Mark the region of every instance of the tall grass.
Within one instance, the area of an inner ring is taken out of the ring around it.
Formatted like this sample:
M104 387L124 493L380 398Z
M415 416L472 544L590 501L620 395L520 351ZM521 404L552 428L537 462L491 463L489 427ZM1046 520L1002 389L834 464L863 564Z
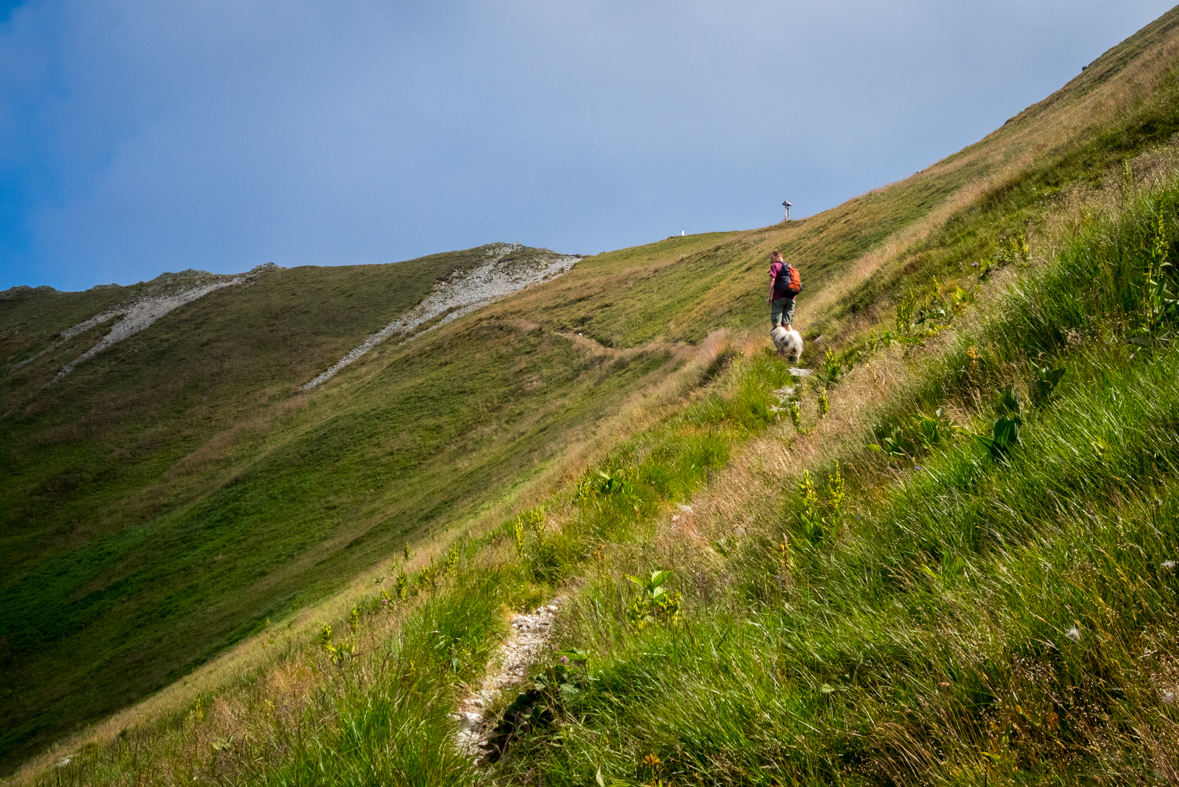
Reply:
M453 710L456 693L482 671L507 627L499 611L531 599L518 569L473 564L470 553L455 564L453 577L433 578L438 590L422 588L423 600L401 616L397 606L377 603L354 613L351 621L323 634L317 644L287 653L273 670L256 674L235 690L216 697L203 697L192 707L154 729L127 731L106 748L91 747L44 779L48 784L146 784L213 783L299 785L320 784L456 784L469 778L472 763L448 743L454 731ZM397 636L388 637L391 624Z
M675 550L650 548L671 511L713 480L743 442L778 421L785 368L766 353L709 370L713 390L621 445L574 484L462 551L466 573L440 561L407 578L410 598L363 605L359 632L343 621L335 628L368 645L347 656L309 644L159 729L130 731L108 750L89 749L51 778L80 782L266 782L401 781L432 784L476 778L449 750L422 748L448 731L447 709L486 664L500 614L557 592L571 593L562 645L591 653L551 702L551 722L524 735L487 779L636 780L640 782L995 782L1021 771L1065 781L1079 774L1168 773L1172 716L1143 714L1151 686L1161 699L1173 684L1166 570L1145 571L1167 551L1174 465L1172 372L1174 194L1135 196L1127 177L1125 220L1089 223L1048 272L1030 278L991 321L919 371L916 385L894 393L876 429L841 447L851 464L810 466L808 492L790 482L774 512L743 512L743 526L707 544L684 513ZM138 402L147 384L101 358L72 378L86 396L58 412L49 399L19 411L22 434L9 453L29 467L9 513L26 523L51 510L60 528L117 498L77 552L26 528L12 537L21 554L53 549L8 578L9 632L29 670L22 707L35 714L56 685L82 685L93 664L70 655L103 649L98 691L53 694L65 703L0 736L11 744L111 704L120 687L154 685L238 637L379 559L445 512L470 511L495 484L521 475L651 376L668 357L720 325L751 326L765 320L755 274L767 249L780 245L807 266L812 295L851 269L845 308L812 327L838 337L874 325L921 273L963 283L975 278L969 263L1025 265L1027 253L1007 254L1079 184L1108 180L1122 160L1179 129L1179 94L1162 56L1120 71L1107 63L990 139L904 182L791 226L677 239L595 258L564 278L443 331L411 350L372 354L318 404L286 403L216 435L205 381L176 382L173 359L196 357L204 340L188 316L182 342L135 340L144 364L163 380L159 402ZM299 336L270 335L284 349L262 387L237 387L248 365L237 351L219 412L247 411L255 399L289 399L290 374L345 351L366 318L384 308L387 286L359 290L326 340L287 273L283 288L252 288L251 320L224 334L249 345L264 336L257 321L298 310ZM116 563L137 592L144 621L194 620L187 630L130 625L124 584L83 595ZM21 404L53 360L49 355L6 379L5 396ZM783 442L802 435L829 404L793 401ZM1010 386L1019 405L1019 439L995 448L998 424L1016 413L994 397ZM1152 664L1131 675L1133 626L1149 628ZM1066 371L1057 390L1040 390L1028 364ZM1179 11L1132 47L1163 47ZM832 356L830 372L872 353L866 344ZM5 339L13 362L38 351L14 333ZM877 456L860 448L896 435L902 449ZM659 610L648 576L671 568ZM476 571L496 579L499 601L489 606ZM138 538L158 538L168 524L167 549L145 549ZM247 556L232 569L219 561L231 546ZM596 336L602 347L555 334L554 329ZM1103 630L1101 658L1079 647ZM133 670L142 661L159 667L151 683ZM201 531L203 551L186 548L188 530ZM378 368L395 355L418 370ZM1061 673L1065 648L1086 654ZM176 433L170 408L192 420ZM135 569L143 554L171 556ZM119 451L152 459L131 466Z
M766 350L746 359L730 352L731 374L715 381L686 409L678 409L619 445L566 489L479 538L457 540L443 559L397 579L355 609L350 620L333 622L316 640L288 650L272 668L257 670L216 696L203 696L194 706L154 727L126 731L107 747L87 746L72 761L33 781L48 784L167 784L196 782L246 784L462 784L477 778L471 762L451 743L457 726L451 715L459 698L482 676L506 631L505 610L526 608L557 592L563 580L580 571L609 545L624 545L642 537L669 503L685 500L728 460L733 447L776 420L767 407L768 391L790 379L786 365Z
M1179 279L1167 265L1175 254L1175 187L1142 198L1118 220L1091 222L1050 268L1017 287L979 333L962 337L896 403L876 431L882 433L917 410L952 405L973 418L919 455L898 462L867 451L851 452L860 468L846 502L832 502L835 468L818 468L811 493L784 489L780 514L732 541L739 546L725 559L702 556L687 562L714 577L680 584L685 609L680 624L635 628L627 615L626 561L599 571L570 610L561 647L589 652L589 667L573 695L554 699L556 722L523 738L499 767L510 783L540 771L548 784L621 783L730 784L856 784L1161 783L1179 780L1179 358L1173 308L1157 309L1157 292L1169 304ZM1021 438L1000 455L967 432L987 435L998 416L994 392L1011 384L1020 403ZM1059 388L1037 396L1028 361L1067 369ZM813 515L838 524L817 537L807 521Z
M408 600L373 598L351 620L220 698L209 698L155 730L133 731L42 778L48 783L420 784L505 783L606 784L965 784L1165 782L1179 777L1179 434L1179 347L1172 340L1176 315L1154 311L1150 276L1178 280L1169 269L1177 188L1144 197L1118 221L1093 221L1052 265L1016 287L982 327L930 360L862 442L843 451L855 464L811 466L806 485L783 488L778 508L711 544L685 530L671 553L649 549L673 503L685 502L725 466L737 446L779 421L774 392L791 379L785 364L767 351L740 358L701 394L618 447L545 502L410 577ZM451 747L453 706L487 667L505 627L502 609L526 607L558 591L568 594L555 648L577 655L572 666L536 664L542 707L491 768L475 769ZM970 417L911 455L888 456L866 450L876 433L920 410L951 406ZM1019 402L1020 439L998 454L981 438L1004 412L995 391L1010 386ZM1067 370L1057 387L1038 393L1027 361ZM664 568L672 572L659 598L642 578Z

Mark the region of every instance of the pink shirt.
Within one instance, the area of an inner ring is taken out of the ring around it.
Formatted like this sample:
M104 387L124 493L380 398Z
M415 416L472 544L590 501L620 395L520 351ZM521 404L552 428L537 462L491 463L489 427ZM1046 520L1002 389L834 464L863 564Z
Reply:
M785 265L785 261L781 262L775 262L770 265L770 274L776 285L778 275ZM774 292L774 300L786 298L794 299L794 297L779 291L775 285Z

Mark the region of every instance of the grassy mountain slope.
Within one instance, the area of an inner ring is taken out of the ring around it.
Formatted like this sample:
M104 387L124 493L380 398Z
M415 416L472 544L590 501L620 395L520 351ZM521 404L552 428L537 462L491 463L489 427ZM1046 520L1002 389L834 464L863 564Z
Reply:
M1080 219L1073 238L1007 295L992 300L992 315L937 347L882 350L826 391L832 408L828 421L810 407L788 450L801 467L744 466L716 480L697 503L691 530L668 526L591 576L565 614L558 648L590 654L589 666L563 678L574 689L541 693L548 718L521 730L495 773L499 783L525 783L528 773L543 773L549 784L580 784L602 772L607 783L760 784L1172 784L1179 776L1179 614L1179 534L1176 530L1176 335L1179 313L1152 300L1159 291L1173 304L1179 284L1172 265L1179 257L1179 169L1173 164L1163 184L1099 215ZM629 604L651 604L625 578L669 566L677 572L678 620L637 628ZM898 374L905 383L847 437L865 395L883 387L873 378ZM1018 413L1018 439L999 438Z
M799 300L801 324L813 324L812 337L841 328L850 333L890 312L899 293L932 275L945 282L970 276L969 263L995 255L1006 237L1038 227L1043 215L1079 183L1097 183L1125 158L1164 142L1179 131L1176 89L1164 76L1174 64L1174 34L1179 14L1170 12L1100 58L1058 93L1021 113L985 139L911 177L804 220L753 231L678 238L606 255L575 272L560 285L577 293L565 301L518 301L553 314L560 324L584 330L607 346L629 346L661 337L675 341L697 341L717 327L747 327L764 322L763 290L750 283L765 277L767 251L778 247L802 269L807 296ZM847 319L866 310L873 310L867 322Z
M518 327L470 321L397 349L385 348L358 363L347 381L309 395L295 389L415 302L440 278L480 256L476 250L390 266L264 272L251 286L224 288L180 309L45 388L64 356L46 355L10 374L5 422L4 549L10 567L0 584L4 750L13 755L67 725L111 711L168 682L258 626L338 587L360 569L476 509L510 482L527 476L562 447L564 432L593 422L641 378L668 359L663 351L606 362L578 351L567 339ZM129 296L105 289L79 295L35 291L3 304L18 358L77 320ZM378 357L386 359L376 374L366 374Z
M539 769L558 783L585 783L599 773L633 782L978 782L1034 770L1064 718L1060 779L1097 771L1090 750L1109 740L1126 756L1100 765L1119 774L1168 741L1170 717L1144 698L1170 684L1166 576L1145 569L1175 543L1169 530L1119 512L1149 510L1149 488L1166 507L1169 357L1163 344L1143 371L1128 371L1127 337L1154 345L1169 323L1160 316L1142 336L1144 249L1169 248L1176 229L1150 229L1166 199L1143 189L1170 172L1166 155L1150 153L1179 129L1179 102L1172 73L1178 13L1172 12L1099 60L1071 84L978 144L910 178L805 221L752 231L679 238L587 259L567 275L470 315L407 347L383 350L308 397L277 387L263 409L238 400L245 424L185 464L196 443L142 472L192 486L125 483L126 518L69 542L66 526L11 542L25 572L3 589L6 663L34 688L61 677L102 688L105 698L83 709L32 690L18 698L47 725L107 709L164 680L271 616L318 597L414 535L487 501L632 392L662 377L672 353L721 327L761 329L766 255L778 246L804 270L799 322L834 352L824 369L834 415L882 403L875 416L820 421L816 389L799 404L812 436L777 426L770 391L788 380L783 365L760 353L696 376L706 387L618 446L573 489L555 489L534 532L505 527L456 546L442 577L427 567L407 580L416 596L392 613L373 596L347 628L361 651L298 648L223 693L224 713L195 708L86 755L62 775L83 783L136 775L166 783L185 772L213 779L294 784L327 772L358 783L373 773L417 783L453 783L472 776L446 749L447 707L490 658L498 610L553 592L568 575L589 574L563 622L561 645L593 653L590 667L564 680L577 694L546 695L547 720L529 730L488 777L511 782ZM1058 406L1024 412L1027 433L1060 434L1056 447L998 460L949 425L991 434L991 390L1013 383L1028 405L1027 358L1070 370ZM29 420L23 438L31 464L14 504L34 505L37 487L72 467L43 445L72 428L92 447L103 433L61 402L38 411L31 387L16 387ZM629 574L674 567L683 604L677 619L636 628ZM1113 486L1069 480L1070 501L1044 492L1044 479L1089 479L1085 445L1123 446L1141 484L1115 463ZM961 348L919 349L975 297L999 316L985 334L964 323ZM1060 613L1026 603L1013 618L971 616L1021 597L1058 598L1070 591L1048 567L1076 560L1078 596ZM1146 385L1160 407L1123 407L1126 422L1089 437L1086 415ZM1000 309L985 282L1029 275L1028 259L1044 260L1043 288ZM710 483L711 506L690 531L670 530L662 508ZM1081 623L1106 633L1101 656L1061 660L1036 642L1067 648ZM1069 258L1111 267L1110 287L1070 292ZM1129 680L1130 626L1149 631L1158 666ZM1113 543L1064 515L1085 511L1130 522ZM813 497L796 494L797 470L777 461L783 444L823 480ZM1114 183L1125 225L1094 218L1095 188ZM68 672L93 641L111 659L97 672ZM1137 544L1145 564L1096 560L1120 544ZM48 510L73 493L65 481L40 493ZM1041 673L1052 692L1008 703ZM1087 356L1067 341L1074 332L1109 348ZM846 500L837 493L831 459L845 460ZM303 676L293 694L273 683L282 671ZM1109 594L1114 575L1147 577ZM931 482L913 468L915 455L936 468ZM15 665L45 640L55 652ZM196 356L161 347L155 361ZM890 450L885 458L861 448L872 439ZM38 613L69 599L60 620ZM858 368L837 388L841 360ZM74 510L106 511L99 496ZM1075 378L1099 391L1086 400Z

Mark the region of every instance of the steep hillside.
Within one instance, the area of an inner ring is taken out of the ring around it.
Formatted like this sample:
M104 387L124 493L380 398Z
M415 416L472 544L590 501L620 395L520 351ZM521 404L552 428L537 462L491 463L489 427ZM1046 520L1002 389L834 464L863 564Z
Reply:
M799 301L801 324L811 326L811 336L849 335L891 314L897 295L936 276L943 284L971 278L970 263L1001 254L1007 238L1043 227L1045 214L1068 198L1077 185L1097 185L1130 156L1167 142L1179 129L1179 87L1165 77L1175 65L1175 33L1179 16L1174 10L1101 57L1055 95L1024 111L985 139L907 179L856 198L812 218L750 231L667 239L659 243L600 256L561 281L564 298L514 299L522 311L541 309L560 325L584 331L606 346L625 347L657 339L695 342L718 327L747 327L765 323L763 290L753 283L763 278L768 251L777 247L804 272L807 295Z
M383 344L311 392L297 389L418 303L461 262L442 256L401 269L416 288L393 308L344 307L349 290L379 302L362 269L271 271L210 293L41 389L83 344L47 349L65 329L125 300L107 289L85 294L24 293L0 303L5 354L5 548L15 568L0 587L5 683L3 744L10 764L73 723L113 709L185 672L229 643L338 588L346 579L432 533L441 546L437 563L392 564L346 619L288 641L281 657L256 652L250 671L110 740L81 749L50 777L60 782L407 783L629 783L1015 783L1175 779L1175 603L1172 498L1176 225L1177 11L1172 11L978 144L909 178L810 219L756 230L671 239L582 260L567 273L445 324L406 345ZM564 657L541 661L518 703L488 709L500 729L498 762L479 771L449 744L455 707L492 658L505 612L562 593L556 641ZM764 348L764 270L769 249L781 248L804 272L798 322L807 330L812 376L802 385ZM564 469L520 498L521 515L466 533L473 513L549 463ZM621 404L658 391L642 418L609 421L586 470L562 451ZM270 340L257 376L232 350ZM306 291L319 287L319 305L345 322L324 327ZM273 349L289 333L304 350L298 362ZM33 302L59 299L52 322ZM649 577L670 568L670 594ZM268 334L277 313L300 316Z
M475 323L398 347L395 337L350 367L349 383L308 394L299 388L438 288L449 293L489 259L483 248L393 265L358 268L260 270L180 307L60 377L60 373L117 324L118 316L73 336L68 329L120 304L174 296L219 279L194 273L168 276L144 285L70 293L12 290L0 304L6 367L0 428L5 457L0 505L6 570L0 582L0 710L3 750L10 759L63 728L113 710L164 684L262 624L330 591L373 562L465 517L511 482L527 476L561 447L565 430L585 427L668 356L666 352L632 355L603 365L561 337L514 325ZM559 260L557 256L506 247L523 264Z

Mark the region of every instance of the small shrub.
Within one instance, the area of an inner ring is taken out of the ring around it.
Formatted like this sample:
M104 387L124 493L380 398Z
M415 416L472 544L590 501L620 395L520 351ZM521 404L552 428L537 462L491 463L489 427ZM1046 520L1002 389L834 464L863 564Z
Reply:
M432 557L428 566L424 566L419 572L420 585L429 585L431 589L436 587L439 571L433 557Z
M601 497L627 497L633 492L633 484L626 478L622 470L596 470L588 474L578 483L575 495L575 504Z
M954 435L956 427L945 417L943 409L939 407L932 416L921 413L914 415L911 422L918 442L922 448L927 452L933 448L950 441Z
M998 416L993 426L991 437L980 435L975 437L989 452L995 460L1004 460L1011 450L1020 443L1019 430L1022 425L1021 406L1014 387L1009 387L998 394L996 402Z
M814 482L808 470L804 472L799 485L799 492L801 499L801 507L799 518L803 533L812 544L816 544L823 538L823 521L819 499Z
M888 432L883 434L878 430L878 442L867 446L869 450L883 453L891 460L912 460L931 451L936 447L949 442L960 430L944 414L943 409L939 408L932 415L917 413L905 418Z
M640 589L640 595L632 603L628 613L628 619L635 628L641 630L650 624L658 622L674 625L679 622L681 596L680 592L669 592L664 585L673 573L668 570L654 571L649 577L639 578L630 576L626 577Z
M357 647L352 639L333 642L333 630L331 626L325 624L318 637L318 643L321 648L335 664L340 665L350 657L357 655ZM358 618L358 610L354 608L353 615Z
M1161 206L1152 220L1148 246L1149 258L1142 286L1141 300L1143 305L1138 326L1139 332L1147 336L1154 336L1162 331L1165 322L1179 314L1179 303L1171 286L1175 268L1168 260L1171 245L1167 223Z
M819 545L828 533L837 533L843 528L846 515L846 498L845 481L837 463L832 473L828 476L824 499L820 498L818 489L809 471L804 471L799 487L800 505L798 511L799 523L803 534L813 547ZM779 548L783 561L787 560L789 553L788 540L784 534L783 543Z
M842 365L837 355L829 348L825 352L823 367L821 372L823 379L827 385L833 385L838 382L843 370Z
M1033 390L1036 403L1041 405L1046 402L1063 377L1066 371L1063 367L1052 369L1040 366L1033 362L1029 362L1033 377Z
M513 530L518 556L523 557L525 553L525 531L523 522L518 516L513 522Z
M544 526L546 510L542 507L538 506L521 513L520 518L524 525L535 533L539 533Z
M903 336L908 334L912 328L916 299L915 293L909 292L906 296L902 297L896 304L896 313L895 324L896 334Z

